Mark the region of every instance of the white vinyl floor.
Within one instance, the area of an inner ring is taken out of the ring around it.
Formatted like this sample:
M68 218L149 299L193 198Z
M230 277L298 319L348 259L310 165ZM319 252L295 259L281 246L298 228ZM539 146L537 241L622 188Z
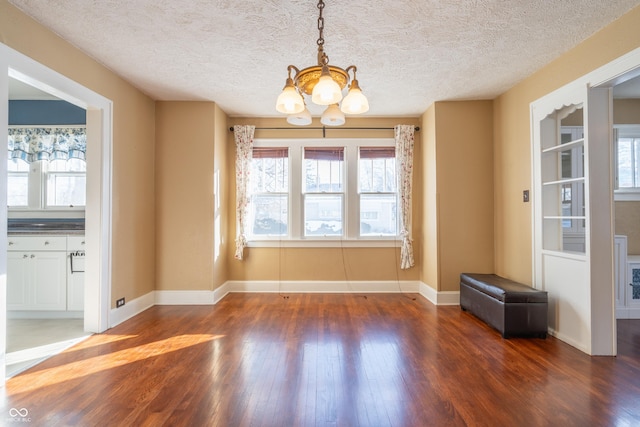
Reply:
M7 343L6 366L6 378L11 377L81 341L91 334L83 331L83 319L7 319Z

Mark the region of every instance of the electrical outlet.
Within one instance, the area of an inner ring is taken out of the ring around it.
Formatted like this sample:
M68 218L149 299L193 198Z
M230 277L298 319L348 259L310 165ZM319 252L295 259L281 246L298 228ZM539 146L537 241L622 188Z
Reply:
M125 305L125 299L124 297L119 299L116 302L116 308L117 308L121 307Z

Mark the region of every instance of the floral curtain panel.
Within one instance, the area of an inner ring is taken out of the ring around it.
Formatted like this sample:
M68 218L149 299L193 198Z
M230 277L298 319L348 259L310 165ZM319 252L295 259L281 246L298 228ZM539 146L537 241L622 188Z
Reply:
M408 269L414 266L413 244L412 233L412 186L413 164L414 138L414 125L396 125L395 130L396 154L396 160L398 180L398 188L400 203L400 234L402 239L401 254L401 269Z
M255 126L245 125L236 125L234 128L234 134L236 145L236 223L236 246L235 259L242 260L244 249L247 245L246 232L246 223L248 219L248 212L247 210L249 202L248 189L253 147L253 139Z
M73 158L86 160L86 127L12 127L8 129L8 141L9 159L20 159L30 163L31 162L41 160L68 160Z

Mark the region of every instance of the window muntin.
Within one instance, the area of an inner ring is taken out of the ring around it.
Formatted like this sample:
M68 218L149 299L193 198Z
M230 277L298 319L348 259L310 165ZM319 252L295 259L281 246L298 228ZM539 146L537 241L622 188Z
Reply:
M397 187L395 153L395 147L359 147L358 177L359 187L359 207L360 217L359 232L361 237L384 236L396 236L398 228L397 207Z
M289 231L289 151L287 147L253 147L250 178L250 201L249 212L250 236L257 238L267 238L271 236L283 237L288 235Z

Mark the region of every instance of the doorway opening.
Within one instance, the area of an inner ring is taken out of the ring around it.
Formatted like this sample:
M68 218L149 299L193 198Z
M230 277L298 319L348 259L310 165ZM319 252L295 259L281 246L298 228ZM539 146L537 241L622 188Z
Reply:
M85 222L84 232L86 257L82 260L76 258L76 267L83 261L84 280L82 301L80 305L83 332L101 332L109 328L109 307L111 283L111 139L112 102L104 97L14 50L0 43L0 138L8 138L9 80L12 79L62 100L86 111L86 207L84 212ZM5 297L0 302L0 345L7 350L7 283L8 213L6 209L0 213L0 291ZM0 150L0 201L7 205L8 169L8 150ZM6 378L6 359L4 351L0 360L1 375Z

